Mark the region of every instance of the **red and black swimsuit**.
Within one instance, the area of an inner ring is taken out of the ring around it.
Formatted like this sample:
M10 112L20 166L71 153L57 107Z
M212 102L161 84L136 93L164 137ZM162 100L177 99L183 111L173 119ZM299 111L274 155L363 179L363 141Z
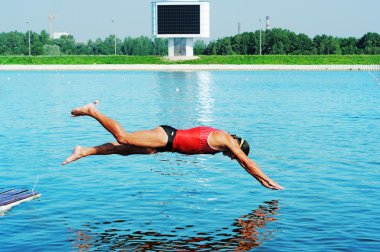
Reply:
M160 149L160 151L169 151L176 152L189 155L196 154L213 154L221 152L210 147L208 143L208 138L211 133L219 130L211 127L203 126L193 128L184 130L177 130L169 126L164 125L160 127L162 127L168 135L168 142L165 148Z

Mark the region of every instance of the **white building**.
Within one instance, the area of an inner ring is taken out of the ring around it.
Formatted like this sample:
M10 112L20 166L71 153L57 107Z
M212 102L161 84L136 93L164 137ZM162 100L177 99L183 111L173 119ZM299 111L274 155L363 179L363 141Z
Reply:
M210 9L208 1L188 0L154 0L152 3L152 35L157 38L168 38L168 57L193 57L193 43L194 38L208 38L210 35Z
M54 32L53 35L53 39L58 39L63 36L69 36L70 34L66 32Z

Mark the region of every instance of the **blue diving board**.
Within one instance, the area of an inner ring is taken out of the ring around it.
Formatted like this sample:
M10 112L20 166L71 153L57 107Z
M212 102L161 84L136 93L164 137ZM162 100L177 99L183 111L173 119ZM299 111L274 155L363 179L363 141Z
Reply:
M21 203L32 200L41 196L42 195L38 193L33 191L20 189L8 189L6 190L0 190L0 213L8 210L14 206L15 206Z

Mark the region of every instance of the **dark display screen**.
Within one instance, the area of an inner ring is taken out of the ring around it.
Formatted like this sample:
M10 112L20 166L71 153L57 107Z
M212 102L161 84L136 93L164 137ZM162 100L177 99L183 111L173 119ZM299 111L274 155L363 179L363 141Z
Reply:
M158 21L158 34L200 34L200 5L158 5L157 17Z

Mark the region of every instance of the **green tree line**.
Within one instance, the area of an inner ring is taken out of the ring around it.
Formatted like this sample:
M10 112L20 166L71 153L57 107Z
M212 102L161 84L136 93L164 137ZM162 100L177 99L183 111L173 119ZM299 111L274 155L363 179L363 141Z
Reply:
M57 39L49 39L49 34L44 30L39 33L33 32L30 33L31 49L31 55L111 55L115 54L115 36L111 35L104 39L105 40L99 38L94 41L90 40L84 43L76 42L75 38L71 35L61 37ZM136 38L127 37L122 40L116 37L116 53L119 55L167 55L167 41L164 39L155 39L153 40L145 36L141 36ZM29 55L29 32L23 33L15 31L14 32L0 33L0 55Z
M350 37L346 38L342 38L325 35L316 35L313 39L303 33L297 34L289 30L278 28L262 31L260 37L260 31L248 32L233 36L221 38L210 42L208 44L201 40L194 42L194 53L197 55L256 55L260 54L260 44L262 54L271 55L318 55L341 54L345 55L350 54L380 54L380 35L372 32L368 32L360 38ZM104 39L90 40L86 42L78 43L72 35L67 36L63 36L58 39L49 39L49 34L44 30L39 33L33 32L30 33L31 47L31 55L113 55L115 52L115 36L111 35ZM119 55L167 55L167 39L152 39L146 36L141 36L136 38L127 37L123 39L116 38L116 53ZM23 33L15 31L0 33L0 55L28 55L29 51L29 32Z
M353 54L380 54L380 34L370 32L358 39L354 37L342 38L325 35L316 35L313 39L303 33L297 34L285 29L276 28L269 30L261 31L261 50L262 54L271 55L319 55L340 54L344 55ZM194 46L195 54L216 55L249 55L260 54L260 31L248 32L234 36L221 38L206 45L203 41L197 41Z

